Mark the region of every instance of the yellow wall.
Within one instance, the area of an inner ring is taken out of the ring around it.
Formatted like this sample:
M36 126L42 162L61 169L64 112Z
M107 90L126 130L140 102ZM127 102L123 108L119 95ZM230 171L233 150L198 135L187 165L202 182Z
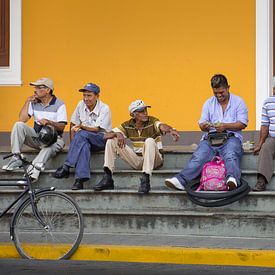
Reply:
M198 130L197 124L203 102L212 95L209 80L214 73L224 73L228 78L232 92L243 97L249 108L249 130L255 129L255 0L78 0L22 0L23 9L22 35L23 39L22 58L22 75L23 85L19 87L0 87L0 131L10 131L13 124L17 119L19 110L24 102L25 98L31 94L33 90L28 84L43 75L54 79L57 95L67 103L69 118L82 95L77 90L89 81L97 83L101 88L101 99L111 106L114 126L129 117L128 106L131 101L140 98L152 106L150 113L181 130Z

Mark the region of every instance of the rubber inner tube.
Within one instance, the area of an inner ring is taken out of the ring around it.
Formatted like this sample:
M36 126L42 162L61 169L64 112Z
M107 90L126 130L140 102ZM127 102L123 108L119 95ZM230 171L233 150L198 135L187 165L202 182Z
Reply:
M206 207L218 207L230 204L241 199L249 193L251 189L248 183L243 179L241 179L241 182L239 186L235 189L231 191L210 191L212 192L206 191L199 191L197 192L195 191L199 185L199 179L188 183L185 187L185 189L190 200L196 204Z

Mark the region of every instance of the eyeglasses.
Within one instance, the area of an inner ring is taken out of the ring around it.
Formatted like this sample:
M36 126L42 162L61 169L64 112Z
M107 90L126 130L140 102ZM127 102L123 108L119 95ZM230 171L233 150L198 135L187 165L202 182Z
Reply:
M38 85L40 86L34 86L36 87L34 88L39 90L47 88L47 87L43 85Z

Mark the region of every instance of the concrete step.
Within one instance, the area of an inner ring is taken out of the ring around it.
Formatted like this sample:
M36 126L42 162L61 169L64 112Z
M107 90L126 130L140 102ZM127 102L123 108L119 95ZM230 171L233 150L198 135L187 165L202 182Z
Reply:
M201 236L217 236L255 238L275 238L274 192L252 193L242 200L231 205L219 208L203 208L192 204L186 196L185 192L172 192L166 191L152 192L148 195L140 195L135 192L126 190L96 192L83 190L78 192L66 192L73 196L80 206L84 215L85 221L85 234L109 234L113 233L120 234L159 234ZM13 200L15 196L19 194L20 190L8 190L0 192L0 210ZM0 222L0 231L7 231L9 227L9 215Z
M115 212L128 210L131 211L139 211L142 213L148 211L184 211L213 212L217 213L226 211L229 212L244 211L252 212L275 213L275 206L274 202L275 198L275 191L255 192L250 192L248 196L239 201L229 205L221 207L207 208L198 206L190 201L185 191L180 192L172 191L152 191L146 195L138 194L136 190L131 190L124 189L120 190L114 190L97 192L90 190L82 190L76 191L60 190L72 196L77 202L83 211L104 211ZM0 190L0 209L3 209L9 205L22 191L15 187L14 189Z
M159 170L174 169L182 169L190 158L192 154L192 151L184 151L186 152L179 151L175 152L171 151L166 151L164 155L164 165ZM241 164L241 168L245 170L250 170L248 169L257 170L257 161L258 157L254 155L250 152L245 152ZM67 152L62 152L55 157L48 161L46 167L48 169L55 169L61 166L64 162L66 158ZM104 152L99 152L93 154L90 165L92 169L102 169L104 161ZM132 168L129 165L119 158L118 157L115 164L117 170L130 169ZM29 151L24 153L24 154L28 160L32 160L36 155L33 151ZM9 161L7 160L2 160L5 153L1 152L0 155L0 168Z
M137 189L140 182L139 178L140 178L143 172L131 169L129 170L124 169L122 170L116 170L113 176L115 183L115 189ZM61 179L56 179L51 175L56 171L54 170L48 169L40 174L39 181L34 185L40 188L50 186L63 189L70 189L74 181L74 171L72 170L69 178ZM154 190L166 190L164 183L165 179L172 177L180 171L179 169L161 169L159 170L154 170L151 179L151 188ZM84 188L89 189L95 184L100 181L103 175L103 169L96 169L91 171L91 179L84 184ZM248 183L253 188L256 182L257 170L242 170L242 176ZM15 179L22 178L23 170L18 170L10 172L7 172L3 170L0 170L0 179ZM275 177L273 177L271 181L267 186L267 190L275 190Z

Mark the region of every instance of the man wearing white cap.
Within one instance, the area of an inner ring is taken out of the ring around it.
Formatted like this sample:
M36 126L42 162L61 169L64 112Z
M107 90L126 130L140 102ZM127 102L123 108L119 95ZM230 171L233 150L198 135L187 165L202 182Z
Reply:
M62 138L62 134L66 124L67 124L67 114L64 102L57 98L53 95L54 87L53 81L47 78L41 78L36 81L29 84L34 87L34 93L32 96L28 97L19 114L19 121L14 124L11 135L11 151L15 154L20 154L23 143L40 151L32 162L35 166L36 163L44 164L52 157L62 150L64 146L64 142ZM39 133L44 126L50 126L55 132L56 130L58 136L54 143L46 146L39 139ZM1 168L5 170L11 171L20 167L22 163L21 162L16 155L8 163ZM33 182L37 181L40 172L37 169L33 168L31 172L31 177ZM29 127L26 123L32 116L34 119L34 128Z
M130 104L129 109L131 119L123 123L118 127L113 129L112 132L105 134L107 141L105 149L104 168L104 177L92 188L96 191L99 191L109 189L114 189L114 183L112 176L115 166L114 164L117 154L132 167L137 170L142 169L143 174L140 180L140 186L137 192L147 194L150 190L150 178L153 169L163 165L163 157L161 153L162 148L161 135L166 133L170 133L176 141L180 137L178 132L170 126L161 122L156 118L148 115L147 108L152 107L147 105L141 100L135 100ZM133 147L127 146L124 139L128 138L132 141Z

